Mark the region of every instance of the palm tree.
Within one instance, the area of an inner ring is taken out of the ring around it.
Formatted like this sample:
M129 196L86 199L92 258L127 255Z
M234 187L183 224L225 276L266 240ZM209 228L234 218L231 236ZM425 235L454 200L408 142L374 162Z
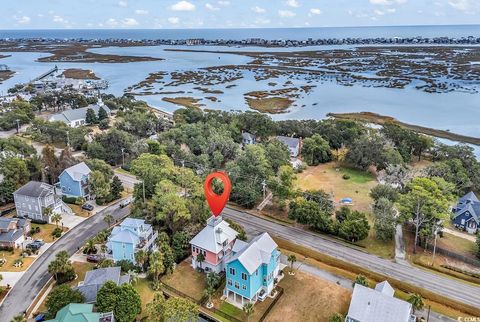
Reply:
M59 213L53 213L50 218L51 218L51 221L55 223L58 228L58 224L62 219L62 215Z
M141 267L141 271L143 272L145 263L146 262L148 257L148 253L145 250L141 249L135 253L135 260L139 265Z
M207 298L208 299L206 304L207 308L211 308L213 304L211 302L213 294L215 293L215 289L212 287L208 287L204 290L204 294Z
M220 275L217 273L213 272L206 274L206 281L207 287L209 287L215 289L219 286L221 279Z
M18 315L14 317L11 321L12 322L27 322L27 319L22 315Z
M413 311L414 315L416 310L421 310L424 306L424 304L423 299L421 295L417 293L413 293L415 294L412 294L408 297L407 301L412 304Z
M47 217L48 218L53 215L53 211L51 207L47 207L43 209L43 216ZM53 218L50 219L53 221Z
M149 259L150 262L149 271L150 274L153 275L155 283L156 282L158 282L159 276L165 271L165 267L163 261L164 259L163 254L158 251L154 251L154 252L150 254Z
M111 225L114 221L114 220L113 216L109 213L105 215L104 220L107 224L109 228Z
M204 257L203 253L199 253L196 258L197 263L198 263L200 268L202 268L202 262L206 261L205 260L205 255Z
M249 321L250 317L254 312L254 307L253 303L249 302L248 302L243 306L243 310L247 317L247 322Z
M93 240L94 239L89 239L86 243L83 249L84 254L89 254L96 253L97 251L95 244Z
M290 264L290 270L292 274L294 274L293 267L294 264L297 260L295 255L292 254L288 256L287 260Z
M58 274L62 272L62 269L61 264L58 260L54 260L48 264L48 272L53 275L55 280L58 280Z

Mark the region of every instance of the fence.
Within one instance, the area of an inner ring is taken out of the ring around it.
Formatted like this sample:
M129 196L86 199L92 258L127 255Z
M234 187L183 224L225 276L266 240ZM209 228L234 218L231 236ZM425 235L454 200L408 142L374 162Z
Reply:
M480 267L480 261L470 257L464 256L460 254L447 250L437 246L436 249L436 253L444 255L461 261L472 265ZM429 243L427 243L427 249L431 251L433 251L434 246Z
M272 309L283 294L284 293L284 289L282 287L278 286L277 287L278 293L276 297L274 298L272 302L269 306L265 311L259 320L259 322L263 322L264 320Z

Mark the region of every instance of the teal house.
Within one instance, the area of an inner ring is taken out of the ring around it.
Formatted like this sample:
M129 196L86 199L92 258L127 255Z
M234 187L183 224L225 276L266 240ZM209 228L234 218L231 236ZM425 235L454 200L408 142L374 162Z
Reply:
M57 185L61 189L62 195L69 197L82 197L86 199L90 199L89 176L91 171L87 165L83 162L80 163L66 169L60 174L59 178L59 182Z
M152 251L156 249L155 241L158 235L158 233L154 230L150 224L146 224L144 220L131 218L126 218L120 225L113 228L112 232L107 241L107 252L106 257L115 261L126 260L136 264L135 257L135 253L141 250L148 252Z
M242 307L245 303L250 302L263 301L270 293L274 289L280 270L280 253L277 245L267 232L255 237L249 244L240 240L236 240L232 250L232 256L226 263L226 286L224 292L227 301L238 307Z
M112 312L107 313L103 313L93 312L93 304L86 304L72 303L65 306L57 312L55 319L48 320L45 322L114 322L115 320Z

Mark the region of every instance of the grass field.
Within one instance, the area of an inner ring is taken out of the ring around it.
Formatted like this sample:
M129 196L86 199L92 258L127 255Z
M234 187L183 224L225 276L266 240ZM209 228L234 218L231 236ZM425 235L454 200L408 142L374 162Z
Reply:
M455 252L464 256L476 259L476 247L475 243L469 240L457 236L451 235L453 234L444 233L442 238L437 238L437 246L447 250Z
M95 265L93 263L83 262L72 262L72 266L74 267L76 275L77 275L75 279L67 283L72 287L77 286L79 282L84 281L86 273L94 268Z
M7 251L0 251L0 259L5 259L6 261L7 262L0 267L0 273L1 271L8 272L18 272L26 270L30 265L33 262L34 258L32 257L22 257L21 254L22 253L21 249L14 249L14 251L13 252ZM23 265L20 267L15 267L14 264L16 259L20 259L23 261Z
M341 207L340 200L348 197L353 199L353 205L349 206L353 209L367 213L371 229L368 238L357 243L361 246L368 252L386 258L393 258L395 253L394 245L394 241L384 242L377 240L373 228L373 220L371 212L371 208L372 200L369 195L371 189L378 184L374 176L366 172L342 167L335 162L331 162L313 167L309 167L304 171L297 175L296 186L303 190L314 190L321 189L333 196L336 208ZM349 179L343 179L343 175L349 175Z
M138 292L140 296L142 304L142 310L139 316L138 315L138 320L139 320L147 315L146 312L146 305L152 301L154 297L155 292L150 288L150 283L147 279L143 278L140 278L134 286L134 287Z
M204 274L195 271L190 265L190 257L176 266L175 270L172 274L162 277L161 281L165 284L189 296L198 301L202 300L203 292L206 287L206 283Z
M353 199L352 209L368 212L372 209L370 207L372 200L369 195L370 190L377 185L375 178L369 173L347 168L341 167L335 162L332 162L313 167L309 167L301 173L297 174L296 186L303 190L316 190L321 189L332 195L336 206L340 206L339 204L340 200L347 197ZM343 179L344 173L351 177L347 180Z
M52 235L53 230L57 227L55 224L31 224L32 228L40 227L40 232L33 235L32 236L33 239L40 239L47 243L50 243L54 241L54 239ZM64 232L68 231L68 227L64 227L63 230ZM61 225L58 226L61 228Z
M275 322L286 321L327 321L331 315L338 312L344 314L347 312L351 296L351 291L332 283L302 272L298 272L293 276L286 274L283 280L279 283L284 289L284 293L267 316L265 321Z
M87 211L82 209L80 205L68 204L68 205L72 210L75 214L75 215L87 218L91 215L91 212Z

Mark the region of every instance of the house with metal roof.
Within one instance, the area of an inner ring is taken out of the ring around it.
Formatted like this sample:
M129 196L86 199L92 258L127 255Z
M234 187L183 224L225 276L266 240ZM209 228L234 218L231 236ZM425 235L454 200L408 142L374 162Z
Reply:
M70 303L58 311L55 318L45 322L115 322L113 312L103 313L93 312L93 304Z
M72 109L64 111L60 113L55 114L50 117L49 121L60 121L66 124L71 127L78 127L86 124L86 120L87 110L90 109L94 111L95 115L99 116L98 115L99 111L102 107L110 118L111 114L111 110L105 105L99 105L93 104L86 107L76 109Z
M301 140L298 138L283 136L277 136L276 139L284 144L288 147L290 154L291 157L294 158L298 157L300 153L301 144Z
M225 270L225 262L230 257L238 232L231 228L228 222L224 221L221 216L217 217L212 216L207 221L207 225L190 241L192 253L192 267L195 269L200 268L207 272L214 272L219 273ZM198 261L198 255L203 253L204 261Z
M17 216L42 221L50 222L50 218L45 210L48 208L52 209L52 213L69 214L73 213L71 209L57 196L54 186L48 184L43 182L31 181L26 184L15 191L13 195L17 213Z
M108 267L106 268L101 268L93 270L87 272L85 276L84 281L80 282L75 289L81 292L85 299L85 303L95 303L98 291L107 281L112 281L118 285L128 283L130 279L129 275L121 275L121 267Z
M118 226L114 227L107 241L107 252L106 257L115 261L126 260L130 261L135 264L136 262L134 254L140 250L148 251L152 251L156 249L155 241L159 234L154 230L150 224L146 224L144 220L131 218L127 218Z
M25 240L29 233L31 229L31 223L29 219L17 218L4 218L0 217L0 247L5 248L3 247L19 248Z
M453 213L454 215L452 220L454 225L458 228L464 230L470 234L475 234L479 231L480 223L480 202L476 195L471 191L464 196L460 198L456 206L452 208Z
M359 284L355 284L349 309L345 322L383 322L387 321L392 322L415 322L416 318L412 313L412 304L394 297L394 290L386 280L376 285L375 289L372 289Z
M224 292L227 301L239 307L243 307L244 303L249 302L263 301L272 291L277 281L276 280L280 271L280 253L277 245L273 240L268 233L263 233L248 243L237 239L233 248L233 256L226 261L226 286Z
M89 176L91 172L90 168L83 162L82 162L64 170L59 176L59 186L63 195L70 197L82 197L88 199L90 198Z

